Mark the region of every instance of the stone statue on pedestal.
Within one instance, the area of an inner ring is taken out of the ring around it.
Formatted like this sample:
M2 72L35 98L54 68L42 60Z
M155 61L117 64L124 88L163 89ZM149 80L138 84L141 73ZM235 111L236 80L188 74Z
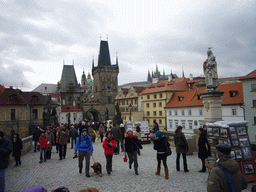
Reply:
M217 81L218 77L217 70L217 62L215 61L215 57L210 49L210 47L207 52L208 57L206 61L204 61L203 66L205 78L206 84L207 89L215 90L216 89L218 85Z
M113 123L118 123L119 124L123 123L123 121L121 115L120 109L119 106L118 102L115 106L116 110L116 114L113 119Z

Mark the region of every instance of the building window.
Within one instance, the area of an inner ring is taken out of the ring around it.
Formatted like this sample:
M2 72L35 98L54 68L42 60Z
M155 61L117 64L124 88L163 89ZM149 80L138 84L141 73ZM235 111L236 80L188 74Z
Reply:
M169 116L172 116L172 111L169 111Z
M251 84L251 87L252 91L256 91L256 84Z
M181 111L182 116L186 115L185 114L184 110Z
M162 116L162 111L159 111L159 116Z
M162 120L160 118L159 120L159 124L162 124Z
M176 109L175 111L175 116L179 115L178 114L178 111Z
M38 109L33 109L32 112L32 118L34 119L38 119Z
M153 116L156 116L156 111L153 111Z
M133 104L133 99L131 99L131 104Z
M173 121L171 120L169 120L169 128L173 128Z
M175 121L175 128L179 127L178 126L178 122L180 121L176 120Z
M191 110L189 108L188 113L188 115L191 116L192 114Z
M146 107L149 108L149 103L146 103Z
M135 104L137 104L137 100L135 98Z
M108 96L108 102L109 104L113 101L112 100L111 96Z
M126 105L128 105L128 100L126 100Z
M156 93L155 95L154 93L154 99L158 98L157 97Z
M147 119L149 125L150 122L150 121L151 120Z
M190 120L188 121L189 127L189 129L192 129L193 127L192 128L193 122L194 121Z
M147 116L150 116L150 112L148 110L147 112Z
M155 108L156 107L156 103L153 103L153 107Z
M201 120L199 120L199 126L202 127L203 125L203 121Z
M160 93L159 96L159 98L162 98L162 93Z
M77 106L80 110L80 103L78 103Z
M77 97L77 101L80 101L80 97Z
M185 120L181 120L183 130L184 129L186 129L186 125L185 127L186 124L186 121Z
M236 109L232 109L232 116L236 116L237 114L237 110Z
M162 103L160 101L159 103L159 107L162 107Z
M199 115L202 116L203 114L203 110L201 109L199 109Z
M256 100L253 100L253 107L256 107Z
M150 95L147 95L147 99L150 99Z
M256 125L256 117L254 117L254 125Z
M15 110L16 109L11 109L11 115L10 113L11 119L11 120L15 120L15 115L16 117Z
M72 101L72 97L68 97L68 101L71 102Z
M125 105L125 101L122 101L122 105Z

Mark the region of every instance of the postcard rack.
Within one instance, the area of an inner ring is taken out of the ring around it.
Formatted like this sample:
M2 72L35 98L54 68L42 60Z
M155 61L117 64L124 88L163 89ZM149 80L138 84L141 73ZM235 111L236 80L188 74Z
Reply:
M211 156L216 157L217 157L216 145L221 144L226 144L230 145L232 149L231 151L231 155L232 159L236 160L239 165L241 173L244 175L248 183L249 182L256 181L256 168L254 158L252 154L252 152L248 135L246 124L247 122L243 121L239 122L234 122L218 121L220 122L210 123L206 124L207 128L207 133L208 137L209 145L211 145Z

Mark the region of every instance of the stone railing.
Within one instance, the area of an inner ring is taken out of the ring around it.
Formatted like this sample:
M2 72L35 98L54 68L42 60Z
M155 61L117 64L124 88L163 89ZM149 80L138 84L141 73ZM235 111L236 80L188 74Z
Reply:
M29 137L22 138L23 148L21 156L22 156L26 154L32 150L33 150L33 145L32 136L27 136ZM13 155L12 157L12 153L10 157L10 162L9 162L10 164L14 162L15 161Z

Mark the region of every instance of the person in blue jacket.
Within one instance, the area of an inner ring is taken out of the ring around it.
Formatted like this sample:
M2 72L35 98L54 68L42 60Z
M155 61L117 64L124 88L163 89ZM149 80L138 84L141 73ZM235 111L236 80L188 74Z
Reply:
M4 138L4 134L1 130L0 133L0 192L4 192L5 190L5 170L8 166L9 164L9 158L12 151L12 143Z
M77 157L77 151L79 151L78 157L79 167L79 171L80 175L82 173L83 165L83 160L85 157L86 163L86 177L90 177L89 173L90 163L90 156L94 155L93 154L93 148L92 141L91 137L87 134L87 129L83 129L82 132L82 134L78 137L75 148L74 154L75 156L73 157Z

